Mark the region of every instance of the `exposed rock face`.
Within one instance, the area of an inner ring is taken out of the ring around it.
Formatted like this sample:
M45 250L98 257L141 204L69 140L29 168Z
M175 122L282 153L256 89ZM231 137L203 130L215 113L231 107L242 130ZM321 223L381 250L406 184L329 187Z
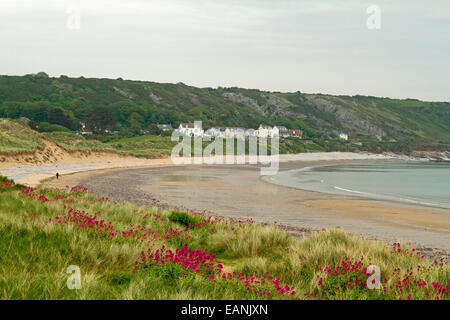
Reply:
M314 108L315 107L327 113L331 114L344 128L348 128L350 131L383 137L387 135L382 129L373 124L368 120L366 120L364 115L353 109L342 104L342 105L315 95L307 95L304 103ZM262 115L269 118L286 117L290 117L300 119L310 117L322 124L330 126L330 124L312 115L307 115L298 111L294 111L295 105L284 99L272 94L264 94L260 96L263 98L263 103L241 93L230 92L226 92L222 95L234 102L243 104L257 111Z
M316 106L320 108L324 111L328 113L334 114L337 120L342 126L351 130L360 133L364 133L383 137L387 134L381 129L364 119L364 115L361 114L357 111L343 105L339 105L328 100L317 96L311 95L313 96L307 96L307 103L312 106Z
M411 154L412 157L418 158L431 161L442 162L450 162L450 152L448 151L444 152L428 151L413 151Z
M154 93L150 92L149 95L149 96L153 101L154 102L157 104L159 104L161 100L161 98L160 98L156 95Z
M128 99L132 100L133 98L133 96L127 93L123 90L114 86L113 89L117 92L122 96Z
M305 114L297 112L292 112L291 108L295 106L287 100L271 94L261 94L262 101L258 102L257 100L239 93L229 92L224 92L223 96L236 103L240 103L245 105L260 113L262 115L266 117L272 118L283 117L291 117L300 119L308 117Z
M256 100L246 96L240 93L229 92L225 92L224 94L223 92L223 96L236 103L240 103L245 105L255 110L263 115L263 116L267 116L267 106L258 104Z

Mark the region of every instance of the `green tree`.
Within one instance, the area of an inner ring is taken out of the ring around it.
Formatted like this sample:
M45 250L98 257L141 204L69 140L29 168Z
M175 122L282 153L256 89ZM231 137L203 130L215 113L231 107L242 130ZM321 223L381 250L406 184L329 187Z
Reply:
M156 124L150 124L148 128L150 134L155 135L161 135L163 131L159 128L158 127Z
M63 110L64 109L51 107L47 111L47 121L50 123L55 124L66 127L66 128L73 129L75 128L75 119L73 115L71 112Z
M105 131L106 130L114 127L116 123L116 121L113 114L108 108L104 107L98 107L93 110L91 117L88 122L88 126L94 131L100 132L100 133Z

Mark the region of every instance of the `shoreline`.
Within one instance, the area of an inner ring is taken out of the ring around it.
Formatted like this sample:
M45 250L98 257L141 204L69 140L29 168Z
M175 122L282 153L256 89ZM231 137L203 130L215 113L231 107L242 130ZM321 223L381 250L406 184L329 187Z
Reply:
M265 224L272 224L286 231L292 236L304 236L320 230L324 227L329 228L335 226L343 228L346 232L370 239L391 242L397 241L410 243L432 258L443 257L448 261L450 260L450 248L444 244L448 244L448 219L445 215L449 211L414 205L402 204L350 196L331 195L319 192L300 190L285 191L290 187L280 186L273 186L268 182L252 180L246 187L253 186L253 182L258 189L281 190L284 195L274 200L278 215L262 206L260 211L257 203L256 208L260 215L253 215L245 211L254 199L245 194L243 199L236 198L240 191L232 190L225 184L221 185L210 180L200 181L196 175L200 172L212 173L213 177L224 176L229 172L246 180L259 169L253 166L228 166L224 165L206 166L173 166L106 169L71 174L63 179L71 185L83 184L94 193L121 201L128 201L142 205L159 207L165 209L176 209L203 213L208 215L236 219L252 219ZM336 165L340 163L356 163L362 160L314 161L286 162L282 165L284 170L292 166L321 164ZM228 193L229 197L222 202L217 196L211 207L202 207L200 202L196 202L199 192L205 192L206 197L214 196L214 192L219 193ZM45 185L60 187L65 187L64 182L53 179L46 180ZM230 206L230 202L235 202L237 207L242 206L241 210L222 210ZM267 195L263 194L257 200L267 202ZM176 177L175 181L165 181L162 177ZM289 216L296 211L299 215Z
M353 196L334 195L320 192L303 190L284 186L269 187L272 183L262 180L258 173L257 179L246 185L248 190L255 187L261 189L277 190L276 197L280 197L270 211L263 205L261 209L262 215L249 214L244 210L254 199L248 196L234 212L217 210L235 202L235 194L228 197L228 202L205 208L193 201L192 197L181 197L181 201L172 201L174 192L186 196L186 190L197 192L203 190L221 193L230 192L216 183L196 181L188 177L186 181L153 181L157 187L144 190L138 186L147 182L127 176L142 172L156 176L201 170L221 172L229 169L238 181L244 173L243 179L254 179L254 173L260 169L256 165L217 165L173 164L170 158L156 159L145 159L122 157L112 159L97 156L97 158L80 159L75 163L67 162L30 166L28 171L23 167L10 167L5 170L25 170L28 174L17 181L33 186L43 185L63 188L83 184L95 193L112 199L128 201L142 205L159 207L165 209L178 209L193 212L202 212L208 215L239 219L249 218L265 224L272 224L286 231L292 236L303 236L322 229L333 227L343 228L346 232L369 239L389 241L397 240L415 244L433 257L443 257L450 262L450 249L448 245L442 245L450 242L446 240L450 226L442 228L442 218L430 224L429 213L439 217L443 213L417 204L408 204ZM421 161L425 159L396 157L388 155L361 153L320 152L292 155L280 155L280 171L309 167L350 163ZM423 236L411 242L411 232L424 233L433 231L431 240ZM267 202L273 195L259 196L258 201ZM119 177L120 187L115 186L110 178ZM58 181L53 174L57 172L63 175ZM386 234L372 231L375 229L386 230ZM0 173L6 169L4 162L0 167ZM293 211L296 215L290 216L288 211ZM407 237L401 237L406 231ZM284 193L290 194L287 198ZM253 171L253 176L248 174ZM168 188L170 192L164 191Z
M118 170L124 170L138 168L152 168L169 166L173 165L170 160L170 158L150 159L146 159L132 158L131 161L128 159L120 161L93 162L67 163L52 163L39 165L21 166L12 166L4 168L0 168L0 174L4 175L18 183L27 185L32 187L36 187L54 179L57 172L62 176L66 177L83 173L90 173L111 171Z
M61 175L69 175L83 172L113 169L125 169L176 166L194 166L199 164L174 164L169 156L164 158L148 159L139 158L125 155L113 154L106 152L91 152L87 156L83 151L77 155L73 153L69 155L65 153L60 153L56 161L41 162L37 164L30 164L18 158L17 161L0 162L0 175L4 175L18 183L25 184L32 187L40 185L45 181L55 177L57 172ZM279 155L279 163L302 161L335 161L358 160L389 160L402 159L393 155L373 154L366 152L357 153L347 152L316 152L312 153L288 154ZM59 152L60 147L47 143L51 147L56 148L52 151ZM245 157L245 164L249 163L248 154ZM235 165L237 165L237 158L235 155ZM212 156L212 161L216 158Z
M315 190L291 185L284 183L273 181L273 179L269 177L261 176L260 180L270 184L273 184L289 188L310 192L316 192L321 194L342 196L343 197L353 197L357 199L382 202L387 204L406 205L428 208L433 208L448 211L450 211L450 207L443 205L410 199L371 193L345 189L335 187L336 189L346 191L345 193L333 192L329 192L322 190ZM298 171L310 171L313 169L323 167L330 167L339 166L343 164L350 163L353 165L364 165L370 163L385 163L389 162L394 163L429 163L429 161L423 160L417 160L411 161L407 160L388 159L384 160L355 161L340 163L330 163L319 165L313 165L308 167L304 167L300 169L294 169L284 170L281 172Z

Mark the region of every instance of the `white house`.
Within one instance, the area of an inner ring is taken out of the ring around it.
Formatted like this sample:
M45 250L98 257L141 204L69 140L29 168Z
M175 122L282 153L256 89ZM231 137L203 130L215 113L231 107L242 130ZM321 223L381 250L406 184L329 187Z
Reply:
M281 136L280 131L280 127L282 130L283 134L286 134L287 129L285 127L275 126L276 127L266 126L261 124L258 129L258 130L255 131L255 135L259 137L264 139L270 137L270 138L279 137Z
M272 134L273 128L270 126L266 126L261 124L258 129L255 133L259 138L266 138L272 136Z
M211 138L216 137L222 136L221 135L221 133L220 128L214 127L212 127L204 132L204 136Z
M225 129L225 138L232 138L241 139L245 139L245 131L243 128L233 127L228 127L226 128Z
M276 137L280 137L280 131L278 127L273 127L271 132L270 133L270 137L272 138Z
M338 135L339 138L343 140L348 141L349 137L348 134L345 133L340 131L334 131L334 133Z
M245 137L248 138L253 137L257 137L257 130L253 129L247 129L245 132Z
M176 130L181 134L187 136L192 136L199 137L203 136L204 132L203 128L202 130L201 122L195 122L193 123L180 123L179 128Z
M157 124L157 127L163 131L168 131L173 130L172 125L170 124Z
M231 127L213 127L205 131L204 137L205 136L210 137L210 138L215 137L220 137L224 139L229 138L245 139L245 131L243 128Z
M289 137L289 130L284 126L275 126L274 129L276 128L278 129L278 133L280 137ZM273 138L273 135L272 136Z

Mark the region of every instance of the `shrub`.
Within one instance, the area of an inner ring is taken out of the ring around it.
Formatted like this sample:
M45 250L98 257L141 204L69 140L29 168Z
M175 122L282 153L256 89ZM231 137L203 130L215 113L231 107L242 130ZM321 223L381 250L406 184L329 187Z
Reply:
M179 223L184 226L189 227L193 226L197 223L202 221L202 218L199 216L195 216L186 212L182 212L174 211L169 215L169 219L170 219L174 222Z
M16 184L13 180L6 178L8 177L0 176L0 192L4 191L15 190L20 190L24 188L26 188L27 187L21 184Z
M41 122L38 127L38 131L41 132L69 132L71 131L67 128L63 126L56 124L51 124L47 122Z

